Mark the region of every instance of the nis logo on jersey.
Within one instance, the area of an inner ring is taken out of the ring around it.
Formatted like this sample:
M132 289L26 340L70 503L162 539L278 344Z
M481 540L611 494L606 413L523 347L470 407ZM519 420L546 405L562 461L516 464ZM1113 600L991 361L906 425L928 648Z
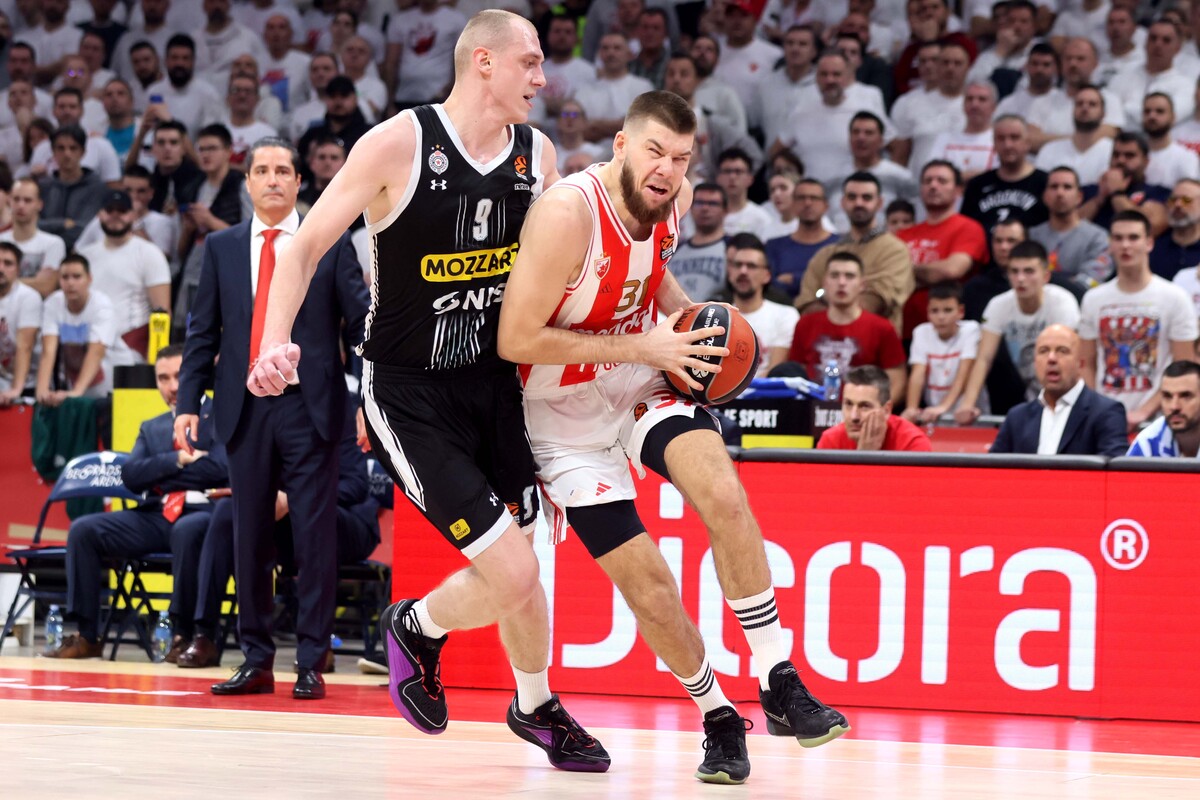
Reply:
M518 242L506 247L449 254L432 254L424 256L421 263L421 276L428 282L446 282L467 281L492 277L510 272L518 247Z

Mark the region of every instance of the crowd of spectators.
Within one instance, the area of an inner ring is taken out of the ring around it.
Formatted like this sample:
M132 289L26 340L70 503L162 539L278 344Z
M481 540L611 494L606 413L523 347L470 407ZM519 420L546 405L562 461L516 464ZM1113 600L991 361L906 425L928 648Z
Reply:
M695 109L700 124L688 173L696 196L671 267L694 300L718 297L738 303L764 327L763 374L791 360L811 372L836 359L842 371L873 364L887 376L888 401L911 422L953 418L964 424L1044 397L1034 358L1038 336L1051 324L1077 331L1083 383L1123 405L1130 431L1154 418L1161 406L1160 382L1169 362L1193 359L1200 306L1200 3L1195 0L715 0L568 0L553 6L539 0L201 0L0 0L0 244L0 340L0 404L30 398L46 404L110 391L114 367L144 362L150 312L169 311L178 341L196 292L204 236L243 220L252 212L241 172L248 147L261 136L280 135L298 144L305 166L300 209L311 208L356 143L375 124L407 108L445 98L453 77L453 44L470 14L488 5L532 18L543 42L545 85L534 100L531 121L554 140L562 175L607 158L630 100L653 87L677 93ZM356 242L365 271L370 259L365 230L356 222ZM796 323L774 305L795 306Z

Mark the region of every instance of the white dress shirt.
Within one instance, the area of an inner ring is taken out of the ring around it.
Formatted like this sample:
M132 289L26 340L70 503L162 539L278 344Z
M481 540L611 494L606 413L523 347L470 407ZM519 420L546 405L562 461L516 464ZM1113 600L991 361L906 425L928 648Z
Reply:
M299 213L294 209L277 226L268 226L255 212L251 224L250 283L252 299L256 296L262 248L265 241L263 234L265 230L273 228L280 231L273 242L277 265L283 251L290 243L299 227Z
M1053 409L1046 403L1044 389L1038 394L1038 400L1043 406L1037 454L1042 455L1053 455L1058 453L1060 442L1070 414L1083 390L1085 385L1082 377L1068 392L1057 400Z

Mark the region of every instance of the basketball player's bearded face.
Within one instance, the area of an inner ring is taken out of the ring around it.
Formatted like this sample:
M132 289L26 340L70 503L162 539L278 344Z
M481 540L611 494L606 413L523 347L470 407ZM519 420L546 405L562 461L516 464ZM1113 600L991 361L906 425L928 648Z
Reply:
M689 165L693 144L693 133L677 133L657 122L647 121L624 133L623 160L620 172L622 200L632 216L641 224L656 224L669 218L676 198L681 188Z

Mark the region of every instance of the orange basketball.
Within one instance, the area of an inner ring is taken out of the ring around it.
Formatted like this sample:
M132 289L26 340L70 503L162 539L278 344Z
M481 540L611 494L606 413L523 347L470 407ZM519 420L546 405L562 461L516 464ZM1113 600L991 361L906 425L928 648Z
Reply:
M757 371L760 355L758 339L750 324L734 309L715 303L694 304L686 309L674 326L675 332L688 331L720 326L725 328L725 333L705 340L700 343L727 347L731 353L727 356L701 356L700 360L722 367L719 373L690 368L691 377L704 387L699 390L693 390L674 374L663 371L664 377L671 388L684 397L701 404L710 405L727 402L737 397L747 387Z

